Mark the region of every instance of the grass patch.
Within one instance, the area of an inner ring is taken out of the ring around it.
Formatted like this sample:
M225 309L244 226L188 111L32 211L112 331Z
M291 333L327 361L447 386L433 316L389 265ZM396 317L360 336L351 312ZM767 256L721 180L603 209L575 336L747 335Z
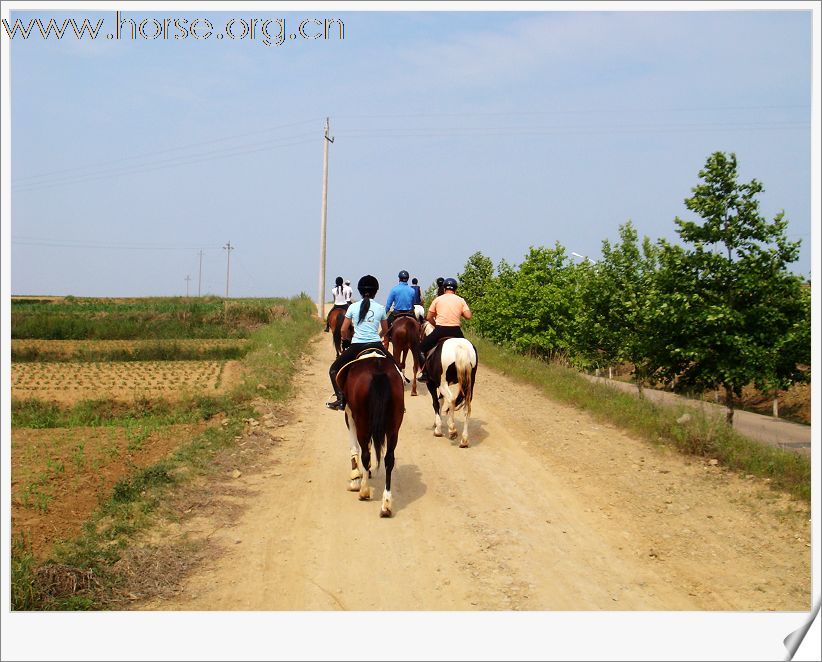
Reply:
M196 422L200 420L206 420L230 406L231 396L209 396L201 395L172 402L162 399L139 398L130 403L111 399L98 399L82 400L71 406L63 406L56 402L34 399L12 400L11 417L12 427L41 429L48 428L113 426L127 426L136 421L154 425L167 425Z
M209 476L220 470L217 459L222 451L235 449L235 438L243 433L245 419L256 415L250 400L260 398L281 402L292 393L292 378L310 338L319 331L321 322L313 315L313 304L309 298L301 295L285 303L275 322L252 333L250 350L245 360L247 370L244 382L224 398L200 400L191 412L191 417L220 412L227 414L226 424L208 428L156 464L133 472L115 485L110 495L83 525L83 534L56 545L50 558L39 564L21 537L12 549L12 608L16 610L61 610L104 609L112 603L112 596L126 581L118 566L136 535L151 524L156 513L169 499L176 487L196 476ZM13 414L14 424L29 423L31 427L54 427L56 423L133 425L136 413L154 421L179 422L180 411L171 405L145 402L138 412L113 401L89 401L65 411L48 403L18 403Z
M122 300L100 299L67 298L55 301L17 300L12 303L11 338L17 339L75 340L209 338L246 338L254 327L276 321L283 315L290 302L285 299L257 299L225 300L213 297L199 299L179 298L151 298Z
M37 347L27 347L18 349L12 346L11 360L16 363L45 362L64 362L68 360L80 362L104 362L206 360L239 360L245 355L246 349L240 346L209 346L200 348L184 345L174 342L157 342L130 348L113 348L97 349L86 347L80 348L68 358L62 351L51 351Z
M720 417L710 417L687 405L672 406L655 404L646 399L602 385L593 383L572 369L535 358L523 356L472 334L470 339L475 345L482 362L497 371L517 378L536 386L553 399L587 411L599 421L612 423L652 442L667 444L686 454L714 458L727 467L738 472L771 479L770 485L804 501L810 501L810 459L795 452L769 446L750 440L727 426ZM690 419L680 424L676 421L686 412Z

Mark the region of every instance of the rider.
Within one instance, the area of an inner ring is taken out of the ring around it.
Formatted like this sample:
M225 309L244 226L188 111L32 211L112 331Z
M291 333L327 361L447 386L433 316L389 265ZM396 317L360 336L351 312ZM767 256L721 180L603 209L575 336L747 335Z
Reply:
M464 338L460 325L462 318L471 319L472 315L471 311L464 299L456 294L458 283L454 278L445 278L443 284L444 294L434 299L428 311L427 319L431 324L435 324L435 329L420 342L419 349L419 365L423 366L422 374L416 379L423 382L427 381L428 376L424 367L427 353L436 346L441 339L454 337L459 338Z
M351 343L332 364L329 373L336 400L325 404L328 408L342 411L346 408L343 394L336 381L337 373L341 367L355 358L360 351L371 348L384 350L380 336L387 332L387 321L385 309L382 305L373 299L379 289L379 283L373 275L365 275L358 281L358 290L363 299L350 306L346 312L342 327L342 336L347 337L350 327L354 327L354 334Z
M353 293L350 280L346 279L344 283L343 292L347 303L349 306L352 302Z
M391 326L397 316L406 315L414 316L413 303L415 291L408 284L409 274L406 270L401 270L398 275L399 282L391 289L386 302L386 310L391 310L388 319L389 335Z
M334 299L334 305L331 310L339 308L347 309L351 302L350 299L350 294L347 298L342 276L338 276L335 280L335 287L332 291ZM325 332L329 332L329 320L331 312L330 310L326 319Z
M418 320L421 324L424 320L424 303L422 298L421 289L418 283L418 279L413 277L411 287L414 292L413 306ZM418 305L420 309L417 309Z
M446 280L442 277L439 277L436 279L437 291L435 296L440 296L445 293L443 292L445 291L444 284L444 280Z

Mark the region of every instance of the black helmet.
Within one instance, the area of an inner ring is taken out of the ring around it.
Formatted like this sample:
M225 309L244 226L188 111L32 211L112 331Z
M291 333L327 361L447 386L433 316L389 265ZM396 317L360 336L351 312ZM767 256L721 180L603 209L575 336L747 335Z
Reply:
M446 290L448 289L456 291L458 284L455 278L448 278L444 279L443 286Z
M436 283L438 287L442 287L444 283L444 279L443 277L439 277L436 279Z
M412 284L415 285L418 283L418 279L416 277L412 279Z
M408 281L409 277L409 273L405 270L401 270L398 275L398 279L401 281Z
M335 281L336 285L339 286L343 285L343 278L340 276L338 276Z
M373 275L364 275L358 282L357 288L361 296L375 296L379 288L378 280Z

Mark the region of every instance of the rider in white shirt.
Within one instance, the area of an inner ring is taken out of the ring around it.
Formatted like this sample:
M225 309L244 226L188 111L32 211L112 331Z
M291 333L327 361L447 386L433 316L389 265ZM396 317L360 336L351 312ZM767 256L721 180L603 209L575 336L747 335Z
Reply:
M351 302L351 288L347 287L347 293L343 282L343 278L339 275L335 281L335 288L331 291L334 299L334 304L326 319L326 325L324 331L329 332L329 322L328 320L332 311L338 308L342 308L347 310Z

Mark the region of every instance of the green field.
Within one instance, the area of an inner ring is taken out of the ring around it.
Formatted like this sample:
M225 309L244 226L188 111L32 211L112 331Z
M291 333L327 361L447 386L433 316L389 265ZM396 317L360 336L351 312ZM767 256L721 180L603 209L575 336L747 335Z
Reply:
M14 609L100 609L121 580L115 565L127 541L150 521L151 512L161 504L163 491L185 478L214 471L210 457L232 446L246 419L255 415L252 400L282 401L290 392L292 375L310 339L321 328L313 304L305 295L289 299L188 300L182 299L65 299L12 300L12 522L13 550L12 605ZM231 365L233 380L194 391L175 375L186 374L206 364L219 372L218 383ZM107 396L107 374L144 381L150 396L117 397L116 388ZM68 388L102 389L93 397L73 396L54 398ZM54 581L55 574L71 578L72 590L62 590ZM25 387L14 388L14 376L26 376ZM95 582L75 581L93 575Z

